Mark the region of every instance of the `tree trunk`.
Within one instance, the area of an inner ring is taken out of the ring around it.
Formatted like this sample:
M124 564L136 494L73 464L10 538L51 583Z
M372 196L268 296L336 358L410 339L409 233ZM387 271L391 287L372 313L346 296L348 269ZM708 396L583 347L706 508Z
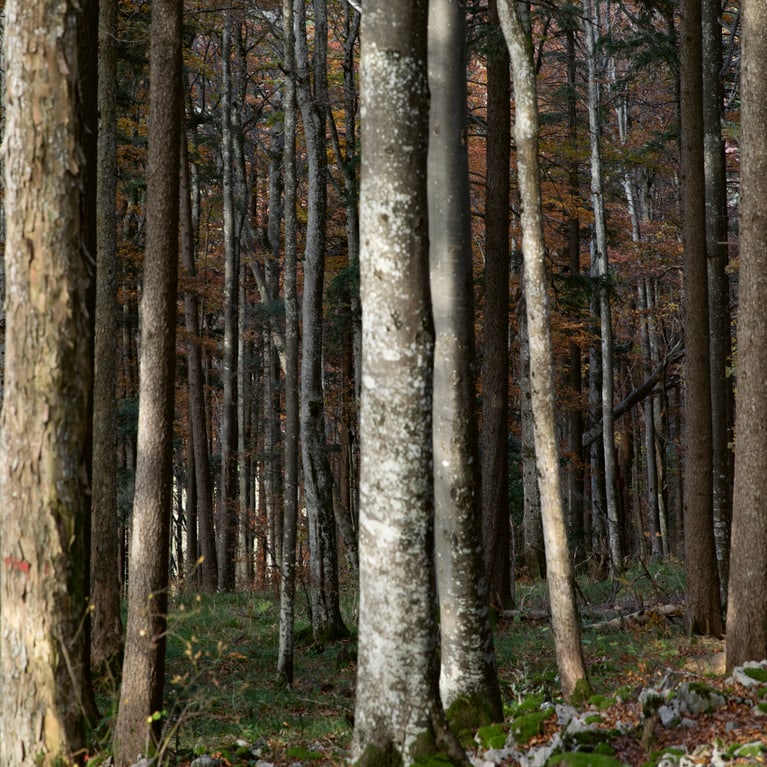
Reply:
M767 39L764 32L767 27L767 9L763 3L747 0L743 6L742 29L741 116L740 287L737 340L738 358L735 482L731 557L734 564L730 571L727 623L727 670L746 661L764 658L767 654L767 601L763 598L767 585L767 516L764 512L764 500L767 489L767 452L764 445L764 404L767 397L767 316L764 299L767 282L767 140L764 129L767 119Z
M283 0L283 57L285 69L284 98L284 147L283 151L284 193L284 290L285 312L285 427L284 504L280 591L280 619L277 673L278 682L291 685L293 681L295 572L296 560L296 533L298 509L299 433L299 401L298 397L299 377L298 363L299 345L299 315L296 282L297 253L296 232L296 118L295 45L292 0Z
M0 690L0 764L29 767L82 761L87 713L88 639L84 630L88 584L89 486L92 420L93 244L85 211L92 213L88 175L95 165L88 141L96 141L89 106L83 95L84 76L96 48L95 6L81 3L11 0L5 4L5 204L7 216L6 264L6 343L4 396L0 434L0 523L3 566L0 570Z
M518 176L522 209L521 218L526 312L530 342L530 374L536 457L543 516L543 529L547 561L547 574L558 668L564 697L569 701L578 702L588 697L590 689L582 653L573 574L567 541L555 424L552 348L544 257L543 225L538 154L538 122L536 80L530 31L525 29L517 7L512 0L503 0L499 6L500 20L510 52L516 108L515 132L518 160Z
M585 537L584 510L585 455L582 440L584 430L582 354L581 347L575 339L568 343L568 384L575 404L568 413L567 428L570 455L567 480L568 512L568 525L576 562L584 560L587 549ZM570 210L567 221L568 237L568 257L570 273L573 277L581 277L580 247L581 249L579 206L579 166L576 150L578 145L577 108L577 82L576 33L578 25L578 20L569 13L565 16L567 40L567 102L569 150L574 157L568 164L568 189L570 197Z
M116 377L117 365L117 281L116 199L117 185L116 144L117 0L101 0L99 19L99 79L98 94L100 117L98 136L97 261L94 386L94 436L92 490L91 573L90 601L92 606L91 662L95 670L104 665L122 665L123 631L121 612L121 596L117 563L118 554Z
M296 34L297 101L302 116L308 156L308 214L304 263L300 422L301 426L303 474L308 516L310 556L310 583L314 642L319 645L347 634L340 612L336 533L333 499L333 484L325 436L325 411L322 372L323 295L327 229L327 166L326 151L327 65L326 61L327 29L324 0L314 1L315 30L313 63L314 87L310 84L308 48L306 38L306 9L303 0L295 0Z
M483 285L484 291L482 371L481 474L483 549L491 603L501 608L514 602L511 575L511 540L508 481L509 468L508 449L509 313L509 207L510 185L509 171L511 138L510 117L510 76L508 52L500 29L495 0L490 0L488 7L489 36L487 58L487 113L485 222L486 258Z
M465 59L465 5L451 0L433 0L429 4L428 78L431 97L428 166L429 265L435 335L433 379L433 443L436 570L440 609L441 657L440 693L449 721L461 730L472 729L504 719L490 623L482 547L478 449L475 406L473 274L469 177L465 130L466 98Z
M361 294L364 319L361 417L360 556L360 599L357 689L352 758L359 767L407 765L440 751L465 764L465 755L447 727L439 696L436 646L432 442L432 371L434 340L429 292L426 180L429 98L426 55L427 35L427 3L423 0L368 1L363 16L361 65L362 113L361 240Z
M180 240L181 260L185 281L190 284L184 294L184 311L187 340L187 365L191 446L193 453L197 511L196 515L199 538L201 581L203 590L208 593L216 592L217 585L217 553L213 515L211 475L202 355L200 345L199 304L196 284L195 245L189 176L189 166L186 136L180 142ZM188 564L197 566L197 556Z
M729 283L727 272L728 255L727 186L725 155L721 128L723 92L720 72L722 68L722 30L719 18L721 12L719 0L703 0L702 5L702 35L704 160L706 213L706 244L708 281L711 386L713 509L715 544L721 587L725 598L728 579L732 489L732 456L729 446L732 435L732 410L733 392L727 369L732 351L730 338L731 330Z
M222 138L223 231L225 250L224 301L224 330L222 367L221 466L221 491L219 514L218 587L219 591L233 591L235 587L238 524L237 433L237 341L239 333L238 301L239 243L236 210L234 168L233 113L237 107L233 102L234 85L231 74L233 12L225 11L222 30L222 87L221 110Z
M523 561L531 577L545 578L546 572L545 548L543 535L541 501L538 483L538 474L536 459L530 373L530 341L526 313L526 302L523 296L518 304L518 333L520 353L520 374L519 378L520 404L523 499Z
M147 237L144 261L137 465L131 536L127 635L118 713L114 734L114 756L117 767L133 764L140 752L147 753L148 742L159 744L162 722L158 714L162 711L167 619L169 530L172 495L172 462L179 201L179 166L182 3L178 0L155 0L152 5L150 64L150 111L147 166Z
M644 433L644 443L647 483L648 531L650 538L650 551L653 559L657 560L663 557L663 539L660 520L658 473L655 448L656 437L654 411L654 398L650 397L643 403ZM644 358L648 369L652 369L652 359L649 336L650 332L648 318L649 309L647 297L647 287L645 282L641 277L638 287L638 308L640 312L640 341Z
M722 635L723 627L713 525L712 436L706 241L705 193L703 161L702 94L701 56L702 52L700 0L683 0L680 30L681 58L681 160L684 302L686 409L684 452L684 539L688 629L692 633L714 636Z
M591 196L594 219L595 242L592 250L593 254L592 275L595 279L599 300L600 335L601 339L601 405L607 533L611 574L615 577L622 569L622 555L617 493L617 461L615 443L613 409L614 390L613 353L613 338L610 299L610 280L608 262L600 141L599 96L596 41L599 30L598 0L589 0L587 17L584 22L585 37L587 50L589 93L588 103L591 158Z

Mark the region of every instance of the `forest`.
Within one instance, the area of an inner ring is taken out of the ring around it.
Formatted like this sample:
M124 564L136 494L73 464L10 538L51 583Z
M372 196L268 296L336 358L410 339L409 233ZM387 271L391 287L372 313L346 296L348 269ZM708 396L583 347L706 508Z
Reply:
M767 414L767 5L752 0L3 0L0 19L3 42L0 367L0 767L353 764L357 767L762 764L767 754L759 718L767 712Z

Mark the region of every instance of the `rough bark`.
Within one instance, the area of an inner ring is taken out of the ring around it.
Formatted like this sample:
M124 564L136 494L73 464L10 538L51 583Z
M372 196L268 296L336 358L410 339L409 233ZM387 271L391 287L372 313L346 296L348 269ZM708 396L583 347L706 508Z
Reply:
M518 177L522 209L521 218L526 312L530 342L530 375L535 444L543 518L543 530L547 561L547 574L558 668L565 700L576 701L588 696L590 689L582 652L573 573L567 540L555 423L552 349L545 266L538 150L538 126L537 93L531 34L524 27L517 6L508 0L499 4L500 20L510 52L516 108L515 132L518 160Z
M683 0L680 28L681 66L681 159L683 263L685 355L685 409L683 513L685 530L684 541L688 627L691 633L719 636L723 627L713 525L712 438L708 305L704 170L703 166L701 9L699 0Z
M83 132L88 116L78 87L83 73L78 54L86 52L78 30L89 30L87 14L94 6L67 2L11 2L5 3L5 204L7 223L5 258L6 280L6 349L0 453L0 521L3 566L0 570L0 690L0 763L25 767L71 763L83 758L88 649L87 634L83 630L87 602L89 487L91 441L93 245L83 213L93 201L87 198L90 155Z
M764 407L767 396L767 321L764 298L767 287L767 136L763 128L767 122L767 39L764 32L767 27L767 9L763 3L747 0L743 5L742 36L741 104L740 292L737 335L738 357L735 480L731 555L733 566L730 570L727 622L726 662L728 670L746 661L764 658L767 653L767 602L763 597L767 588L767 517L764 510L764 500L767 493L767 460Z
M117 767L133 764L140 752L147 753L147 744L158 744L163 721L153 714L162 711L167 617L168 583L169 527L172 498L172 462L179 201L179 168L182 0L155 0L152 5L150 59L149 123L147 169L147 237L144 262L137 459L130 553L127 637L117 720L114 733L114 759Z
M431 97L428 163L429 266L435 336L433 379L433 443L436 568L440 610L441 658L440 692L449 720L461 731L504 719L489 618L488 597L482 550L478 443L475 406L473 273L469 177L465 127L466 101L465 62L465 4L448 0L433 0L429 4L428 78Z
M361 417L360 554L360 590L357 689L352 759L359 766L406 765L436 752L447 752L454 760L464 762L466 757L448 729L439 697L436 647L432 441L432 371L434 340L429 291L426 174L429 97L426 60L427 8L426 0L376 2L366 3L362 24L361 83L362 98L361 241L361 294L363 313L363 353Z
M91 571L90 601L92 605L91 662L95 670L104 664L120 664L123 645L123 630L121 614L121 593L118 575L117 447L116 392L117 348L114 342L118 332L117 313L117 283L116 194L117 188L116 137L117 7L116 0L101 0L99 19L99 74L98 97L99 102L97 228L97 269L94 364L94 434L92 490Z
M490 602L498 607L513 603L511 571L511 534L509 516L508 473L509 290L509 219L511 122L510 117L510 74L508 52L499 26L496 0L490 0L488 13L491 38L488 47L485 227L486 257L483 284L484 289L482 378L481 475L483 546Z

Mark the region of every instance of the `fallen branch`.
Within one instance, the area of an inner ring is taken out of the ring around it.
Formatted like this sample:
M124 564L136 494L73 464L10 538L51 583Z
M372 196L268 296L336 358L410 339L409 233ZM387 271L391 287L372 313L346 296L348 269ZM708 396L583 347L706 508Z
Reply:
M607 620L585 625L585 629L600 631L601 630L617 630L624 629L628 624L632 624L644 625L654 618L663 617L667 618L684 615L684 609L682 605L674 604L666 604L647 609L643 609L632 613L621 615L612 619Z
M670 352L653 372L642 384L627 395L613 410L613 415L616 419L625 413L638 403L654 392L656 385L664 374L667 367L684 356L684 350L681 346L677 346ZM602 432L602 422L600 421L591 429L582 435L582 447L588 447L599 438Z

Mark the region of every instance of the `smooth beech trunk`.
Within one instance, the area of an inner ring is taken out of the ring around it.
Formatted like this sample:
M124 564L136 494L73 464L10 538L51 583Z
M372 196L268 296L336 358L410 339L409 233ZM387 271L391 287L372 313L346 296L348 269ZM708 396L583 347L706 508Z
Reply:
M457 761L466 761L462 750L448 729L439 696L435 589L432 442L432 373L434 338L429 291L428 238L426 186L429 95L426 56L427 34L427 1L371 0L365 6L362 23L361 83L362 153L360 215L363 336L361 431L359 647L352 760L362 767L407 765L436 752L448 752Z
M487 588L482 551L479 463L475 404L473 275L469 178L465 126L466 104L465 61L465 5L451 0L431 0L429 7L428 77L431 96L428 166L429 265L435 335L433 418L435 547L440 614L441 652L440 692L449 720L460 724L460 729L475 728L504 718L490 625Z

